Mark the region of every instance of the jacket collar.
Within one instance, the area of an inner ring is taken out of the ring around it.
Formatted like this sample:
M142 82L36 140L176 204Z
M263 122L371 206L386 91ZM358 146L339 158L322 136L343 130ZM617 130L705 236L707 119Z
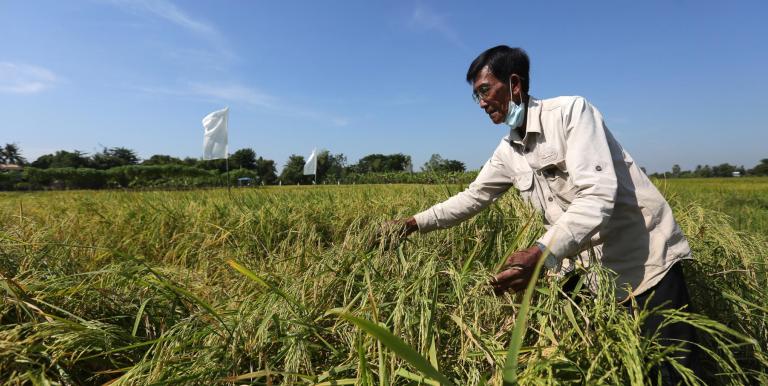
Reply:
M508 135L504 137L504 140L510 144L515 143L523 145L525 139L527 142L530 133L541 133L541 122L540 118L541 110L541 101L529 95L529 100L526 113L526 131L525 138L521 138L515 129L511 129Z

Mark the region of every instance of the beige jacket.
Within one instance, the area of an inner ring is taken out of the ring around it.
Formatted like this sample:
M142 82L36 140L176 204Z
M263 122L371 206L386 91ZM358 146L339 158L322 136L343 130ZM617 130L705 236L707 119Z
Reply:
M609 132L599 111L582 97L567 96L541 100L530 97L525 137L521 138L514 129L502 140L473 183L465 190L415 216L420 232L450 227L478 213L513 186L543 215L546 233L537 240L548 248L560 264L564 258L572 259L592 248L603 265L616 273L617 299L627 297L627 285L635 296L654 286L677 260L691 257L689 245L673 216L670 206L645 174Z

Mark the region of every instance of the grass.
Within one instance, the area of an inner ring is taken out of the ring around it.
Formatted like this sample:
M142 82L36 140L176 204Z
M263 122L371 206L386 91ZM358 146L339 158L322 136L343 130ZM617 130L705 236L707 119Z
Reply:
M458 187L389 185L381 186L290 187L223 191L155 192L62 192L0 195L0 294L0 378L7 384L312 384L327 385L448 384L467 385L502 384L504 379L525 384L651 384L650 369L658 363L675 361L655 339L639 335L639 324L651 313L630 314L614 301L609 273L598 271L600 290L590 298L569 298L562 293L560 281L545 276L531 287L529 304L519 295L495 297L487 283L503 253L529 245L541 231L541 223L528 221L533 212L511 193L480 215L451 230L414 237L403 243L373 243L382 222L413 213L454 193ZM665 189L697 258L684 266L699 314L668 312L669 319L691 323L702 330L708 372L702 380L689 376L691 383L732 384L768 383L768 288L766 236L735 225L733 217L707 207L707 200L685 198L689 191L669 183ZM514 363L514 377L504 377L505 361Z

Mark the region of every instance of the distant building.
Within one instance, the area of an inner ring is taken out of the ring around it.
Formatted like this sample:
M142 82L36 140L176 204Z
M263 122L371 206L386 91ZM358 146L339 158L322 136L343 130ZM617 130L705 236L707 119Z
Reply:
M732 177L741 177L741 172L737 171L733 171L735 172L732 172Z
M0 171L21 171L23 170L23 166L14 164L0 164Z

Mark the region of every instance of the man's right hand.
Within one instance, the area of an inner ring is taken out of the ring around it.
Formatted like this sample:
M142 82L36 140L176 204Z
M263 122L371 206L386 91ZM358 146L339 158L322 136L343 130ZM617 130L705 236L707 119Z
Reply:
M405 237L409 236L412 232L418 231L418 225L416 221L415 217L408 217L410 218L400 220L402 223L402 236Z
M388 221L382 224L380 228L376 233L374 241L378 244L384 243L388 247L391 241L398 241L406 237L412 233L418 230L418 226L414 217L410 217L403 219L399 219Z

